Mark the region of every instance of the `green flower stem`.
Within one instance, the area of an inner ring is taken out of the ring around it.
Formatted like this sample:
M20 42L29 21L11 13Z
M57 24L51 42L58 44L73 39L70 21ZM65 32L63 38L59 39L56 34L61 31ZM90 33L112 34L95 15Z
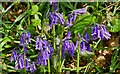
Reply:
M48 59L48 73L50 74L50 59Z
M65 60L65 59L63 59L61 66L61 71L64 64Z
M61 65L62 67L61 63L62 65L61 60L62 62L62 44L63 32L64 28L63 30L63 25L62 28L62 32L60 36L60 49L59 53L60 51L59 55L59 59L60 57L59 62L59 67L58 72L61 72L62 70Z
M79 74L79 61L80 57L79 59L80 53L80 43L79 41L77 52L77 71L76 69L77 74Z
M53 23L53 37L54 41L53 46L54 50L56 50L56 43L55 36L56 34L55 29L55 25Z
M77 74L79 74L79 69L80 71L79 66L80 54L80 47L81 39L80 39L78 44L77 53L77 71L76 69Z
M102 39L99 39L95 46L92 48L96 49L101 40Z
M96 5L98 10L98 4L99 6L98 1L98 0L97 0L97 4Z

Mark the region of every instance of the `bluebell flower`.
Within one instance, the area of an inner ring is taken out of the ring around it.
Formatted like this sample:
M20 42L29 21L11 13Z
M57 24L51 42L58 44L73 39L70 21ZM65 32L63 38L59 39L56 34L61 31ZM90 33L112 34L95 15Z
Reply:
M74 43L70 40L68 39L72 38L69 36L71 36L71 32L69 30L67 34L67 36L61 41L63 41L62 48L62 57L64 57L64 54L67 50L68 54L70 54L72 57L74 54L75 48Z
M39 65L44 65L42 66L47 65L47 63L48 57L48 53L47 56L44 54L44 50L43 53L40 53L37 58L37 61ZM45 58L43 57L47 57L47 58Z
M11 56L10 61L12 64L12 61L16 61L17 59L17 53L15 49L12 51L12 56Z
M41 65L47 65L47 61L49 58L51 54L52 56L53 51L53 47L45 40L43 40L38 36L36 40L36 45L35 45L38 50L39 48L40 52L37 58L37 63Z
M91 51L93 49L91 48L89 43L86 43L87 49L87 51Z
M18 63L21 70L25 67L24 65L24 61L23 56L20 56L18 60Z
M99 38L100 39L105 40L106 38L106 40L110 39L111 35L109 33L106 29L106 26L101 24L96 24L95 27L92 28L92 39L94 40Z
M87 48L84 41L83 40L80 44L81 53L82 52L84 52Z
M71 31L68 31L67 35L66 36L62 41L66 40L67 39L71 39Z
M52 55L54 49L53 49L52 45L49 44L48 47L49 50L48 51L49 54Z
M36 39L36 44L35 45L36 49L40 50L44 50L43 49L42 45L43 47L43 42L41 38L38 36Z
M49 58L51 54L50 52L49 54L49 50L45 49L42 51L41 50L41 54L40 52L37 58L37 60L38 64L43 65L47 65L47 61Z
M68 26L72 26L73 24L72 23L76 20L76 16L78 15L69 14L68 17L67 27Z
M30 66L30 71L33 72L36 70L35 63L34 61Z
M27 71L30 66L29 61L30 63L30 59L26 58L26 63L25 67Z
M49 22L49 26L52 27L53 24L56 25L59 23L63 25L65 21L63 17L62 18L62 14L55 12L54 12L50 14Z
M86 33L85 36L85 40L88 41L90 40L88 33Z
M84 7L86 8L77 9L72 12L74 14L78 14L78 15L86 13L87 11L88 6Z
M30 42L31 42L31 37L30 39L31 35L28 31L28 33L23 32L20 38L20 45L23 46L24 46Z
M69 48L68 53L72 56L74 56L75 47L73 42L71 42Z
M75 48L74 43L69 40L65 40L66 41L63 41L62 50L62 54L63 58L64 56L65 51L67 51L69 55L70 54L72 57L74 54Z
M87 7L75 10L71 13L68 15L68 19L67 26L72 26L74 24L72 24L76 19L77 15L83 14L87 12L88 5Z
M18 61L15 65L15 69L18 70L18 65L19 67Z
M48 44L46 40L44 40L43 43L43 48L46 49Z
M84 36L84 38L80 36L80 34L77 35L82 39L80 40L82 40L80 44L80 51L83 52L87 50L87 51L91 51L92 49L90 46L89 41L90 39L87 32ZM77 48L79 42L77 40L75 48L76 47Z

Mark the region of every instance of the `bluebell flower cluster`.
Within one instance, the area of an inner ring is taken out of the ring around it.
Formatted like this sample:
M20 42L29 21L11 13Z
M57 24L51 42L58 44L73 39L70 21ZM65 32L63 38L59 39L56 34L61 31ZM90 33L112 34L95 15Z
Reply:
M101 24L96 24L95 27L92 28L92 40L98 39L98 38L103 40L107 39L106 40L110 39L111 36L107 30L106 31L106 26Z
M83 8L75 10L70 14L68 15L68 19L67 26L72 26L74 24L72 24L76 19L77 15L83 14L87 12L87 7L85 8Z
M90 46L89 42L90 40L88 33L86 33L84 37L82 37L80 36L82 35L78 34L79 38L81 38L82 42L81 40L80 47L80 51L82 52L87 51L91 51L92 49ZM78 47L78 43L79 43L77 40L75 48L76 47L77 48Z
M83 40L80 44L81 53L82 52L86 51L84 50L91 51L92 50L89 43L88 43L84 41Z
M17 53L15 49L14 49L12 53L11 60L11 64L13 60L14 61L16 62L15 67L16 71L17 70L20 68L21 71L24 67L26 70L33 68L30 66L33 64L30 64L30 59L23 56L25 55ZM36 69L34 66L34 71Z
M53 48L46 40L42 40L39 36L36 38L36 45L35 45L37 50L40 50L40 52L37 59L38 61L37 60L38 64L43 65L47 65L47 61L49 58L51 54L52 56Z
M66 50L68 53L69 54L72 56L74 55L75 47L74 43L70 40L71 36L71 32L69 30L67 34L67 36L61 41L63 41L62 46L62 56L63 58Z
M30 42L31 42L31 37L30 39L31 35L28 31L28 33L23 32L20 38L20 45L23 46L24 46Z
M50 20L49 25L51 28L53 24L56 25L59 23L63 25L64 25L65 20L64 19L62 15L63 14L61 14L57 12L54 12L50 14L49 22Z
M64 25L65 21L62 15L63 14L61 14L58 12L56 11L58 11L57 2L51 1L51 5L52 4L54 8L54 12L50 13L49 21L49 25L51 28L53 24L56 25L59 23L62 25Z
M14 61L16 62L15 67L15 69L19 69L19 67L21 71L24 67L27 70L31 70L29 71L34 72L36 70L36 66L34 65L38 64L43 66L47 65L47 60L49 59L53 52L53 48L51 44L46 41L48 40L43 39L39 36L37 36L35 43L35 49L39 51L37 59L37 62L34 62L30 60L30 59L26 57L27 50L27 46L31 41L31 35L28 31L28 33L23 32L20 38L20 46L23 46L24 50L25 51L21 54L17 53L17 51L15 49L13 50L10 62ZM111 36L107 30L106 31L106 26L101 24L97 24L93 27L92 28L92 39L90 39L88 33L86 33L82 38L79 33L78 35L80 39L81 37L80 49L81 52L87 51L91 51L93 49L90 46L90 45L89 41L92 40L98 39L98 38L103 40L106 39L110 39L110 35ZM65 38L63 39L62 40L62 57L65 57L65 52L66 52L72 56L74 56L74 53L77 47L78 47L78 43L80 42L76 41L76 46L74 43L71 39L71 31L68 31L68 32ZM58 13L57 10L58 12L57 3L55 2L51 2L51 4L52 4L54 8L54 12L50 13L49 22L49 26L52 27L52 25L57 25L59 23L63 25L65 24L65 21L62 15L63 14ZM83 14L87 12L87 7L85 8L83 8L75 10L70 14L69 13L68 19L67 26L72 26L74 21L76 20L77 16L78 15L79 15ZM59 46L59 43L58 44Z
M36 71L36 68L34 62L32 64L30 63L30 59L26 57L27 49L27 45L30 41L31 43L31 35L28 31L28 33L23 32L20 38L20 46L23 46L24 50L24 52L20 54L21 53L16 53L18 52L14 49L12 53L12 55L10 60L11 64L13 60L14 61L16 62L15 67L16 71L18 69L22 70L24 67L27 71L29 68L32 73L35 69Z

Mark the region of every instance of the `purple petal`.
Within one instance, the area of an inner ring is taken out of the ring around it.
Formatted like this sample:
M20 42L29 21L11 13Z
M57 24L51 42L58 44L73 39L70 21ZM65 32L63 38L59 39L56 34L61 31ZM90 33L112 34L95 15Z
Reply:
M17 62L15 65L15 69L18 70L18 66L19 66Z
M77 49L79 41L76 41L75 49Z
M12 53L12 55L10 61L12 64L12 61L16 61L17 57L17 53L15 49L14 49Z
M84 52L86 49L85 42L83 40L80 45L81 52Z
M24 46L24 53L27 53L27 48L28 47Z
M88 45L87 43L87 50L90 51L92 50L89 43Z
M35 63L33 62L30 66L30 71L33 72L36 70Z
M85 35L86 42L87 41L89 41L89 36L87 32Z
M82 8L80 9L74 10L73 13L76 14L83 14L87 12L87 8Z
M30 59L26 59L26 69L27 71L30 66L29 63Z
M21 71L24 67L24 61L23 57L20 57L19 60L19 64Z

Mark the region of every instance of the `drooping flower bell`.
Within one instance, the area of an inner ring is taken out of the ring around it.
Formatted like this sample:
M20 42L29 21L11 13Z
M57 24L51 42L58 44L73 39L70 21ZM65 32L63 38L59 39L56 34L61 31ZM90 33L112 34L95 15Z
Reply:
M16 55L18 55L15 49L14 49L12 53L12 55L10 59L11 64L13 62L11 61L16 61L18 56Z
M92 28L92 39L94 40L99 38L100 39L105 40L106 38L106 40L110 39L110 35L111 36L107 30L106 31L106 26L101 24L96 24L95 27Z
M44 50L40 53L39 54L37 60L38 60L38 64L43 65L47 65L47 60L48 60L50 55L47 50Z
M67 26L72 26L74 24L72 24L76 19L77 15L83 14L87 12L87 10L88 6L87 6L84 8L78 9L73 11L73 12L68 15L68 19Z
M36 49L40 50L44 50L43 49L42 45L43 47L43 42L41 38L38 36L36 39L36 44L35 45Z
M56 25L59 23L63 25L65 21L62 15L63 14L61 14L57 12L54 12L50 14L49 22L49 26L52 27L53 24Z
M80 44L81 53L82 52L86 51L84 50L91 51L92 50L89 43L88 43L84 41L83 40Z
M23 32L20 38L20 45L23 46L24 46L30 42L31 42L31 37L30 39L31 35L28 31L28 33Z
M23 56L19 56L21 57L18 59L19 66L21 70L25 67L24 65L24 61Z
M25 65L26 70L28 70L29 66L30 68L30 62L29 64L30 60L29 58L26 58Z
M69 36L71 36L71 32L69 30L67 34L67 36L61 41L63 41L62 48L62 55L64 58L64 54L66 50L68 53L69 54L72 56L74 55L75 48L74 43L70 40L68 39L72 38Z

